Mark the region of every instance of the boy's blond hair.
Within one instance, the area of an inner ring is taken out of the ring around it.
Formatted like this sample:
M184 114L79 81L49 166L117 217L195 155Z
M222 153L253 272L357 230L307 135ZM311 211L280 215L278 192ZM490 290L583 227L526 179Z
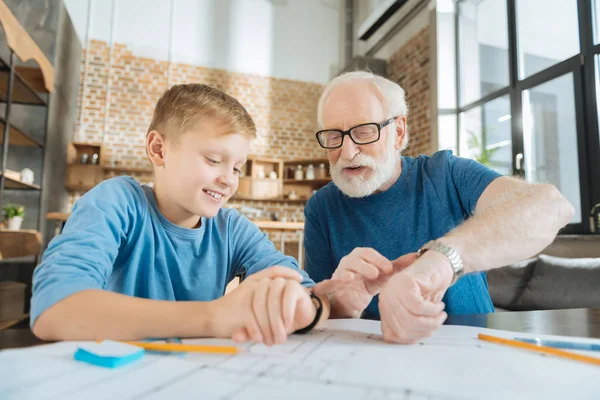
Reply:
M159 132L166 137L184 133L196 125L204 118L215 118L228 125L227 133L237 133L244 134L253 138L256 137L256 127L254 121L243 106L234 98L219 90L203 84L192 83L175 85L163 93L155 108L152 121L148 129L148 133L154 130Z

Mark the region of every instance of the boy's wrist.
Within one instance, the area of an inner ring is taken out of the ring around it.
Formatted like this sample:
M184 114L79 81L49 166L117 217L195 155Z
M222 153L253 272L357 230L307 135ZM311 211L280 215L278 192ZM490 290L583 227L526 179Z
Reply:
M176 336L185 337L207 337L216 335L216 330L215 315L218 315L215 311L215 301L208 301L204 302L198 301L190 301L188 302L175 302L182 306L181 310L178 314L179 327L180 333Z
M296 326L298 325L297 321L294 325L293 329L293 333L300 333L298 334L306 333L312 330L318 323L321 317L323 310L323 305L322 300L311 292L310 295L311 301L314 306L312 310L311 316L311 320L310 324L304 323L304 326Z
M192 316L192 318L197 318L203 322L200 322L202 330L206 332L205 336L212 337L220 337L219 333L219 324L217 320L217 316L219 315L218 309L220 308L218 301L214 300L213 301L201 302L203 306L202 313L202 317L198 318L199 315Z

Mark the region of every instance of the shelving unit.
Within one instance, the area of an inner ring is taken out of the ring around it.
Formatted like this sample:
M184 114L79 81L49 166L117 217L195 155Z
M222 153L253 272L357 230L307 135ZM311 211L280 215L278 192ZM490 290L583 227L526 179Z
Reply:
M65 186L68 190L75 191L87 191L91 189L106 178L106 173L114 172L119 173L144 173L149 174L153 172L151 166L145 167L111 166L106 166L103 157L104 152L102 144L94 143L73 142L69 144L67 152L67 172L65 178ZM92 160L94 155L98 156L97 160L93 164ZM82 158L85 155L85 164Z
M150 167L145 168L141 167L137 167L115 166L109 166L107 167L102 167L103 170L109 172L114 172L135 173L153 173L153 169Z
M13 105L17 104L27 106L41 107L45 108L45 121L47 125L49 94L53 90L54 76L54 71L49 61L3 2L0 1L0 23L5 34L10 56L8 61L0 57L0 100L5 106L5 113L0 118L0 128L2 132L0 143L2 145L0 173L0 204L3 208L10 200L12 191L28 191L36 194L41 204L41 194L43 189L39 183L30 184L21 181L19 172L9 170L7 166L11 147L35 147L41 149L41 170L37 175L37 182L43 182L43 160L45 153L46 132L36 135L26 131L11 122ZM32 59L38 64L39 68L27 66L17 65L17 58L24 62ZM17 170L27 167L29 165L20 165L17 158ZM29 228L39 229L40 217L36 224Z
M0 115L0 128L3 132L0 136L1 151L0 176L0 210L9 202L21 204L26 197L28 205L38 203L38 218L32 219L25 223L21 230L13 231L0 229L0 260L20 264L32 264L40 254L42 246L42 236L40 232L42 200L45 149L48 118L48 106L51 93L54 87L54 71L50 62L18 21L4 2L0 0L0 23L8 45L9 55L8 59L0 58L0 103L4 103L4 115ZM30 132L12 123L19 110L12 107L20 107L24 110L31 110L27 107L44 107L44 130ZM39 156L35 163L40 167L35 173L33 184L22 182L18 171L31 166L26 164L31 159L24 159L20 154L33 154L34 158ZM25 319L29 316L25 312L17 321L0 321L0 330ZM32 60L40 67L18 65L18 60L25 62ZM34 207L26 206L25 213L33 216ZM26 147L28 151L24 152L21 147ZM31 199L28 196L38 196Z
M102 146L99 144L73 142L69 144L67 151L67 167L65 179L65 186L68 190L77 191L85 191L89 190L103 180L104 176L102 168L100 164L102 159ZM91 161L96 154L97 158L95 164ZM85 156L87 162L83 163L81 158Z
M295 192L299 201L306 202L312 195L314 191L319 189L331 182L331 178L329 175L329 161L326 159L305 159L303 160L292 160L284 162L285 177L283 181L283 196L289 198L290 192ZM303 175L305 178L306 169L309 165L313 165L315 174L315 179L294 179L293 177L298 165L302 166ZM324 164L325 172L322 177L319 172L321 164Z
M242 176L239 180L239 185L236 194L239 198L245 198L248 200L270 200L282 198L283 182L283 161L278 159L257 157L249 157L247 162L242 170ZM269 176L275 174L274 179Z
M292 179L286 179L284 180L284 184L295 184L316 185L325 185L331 182L331 178L327 178L323 179L304 179L300 180Z

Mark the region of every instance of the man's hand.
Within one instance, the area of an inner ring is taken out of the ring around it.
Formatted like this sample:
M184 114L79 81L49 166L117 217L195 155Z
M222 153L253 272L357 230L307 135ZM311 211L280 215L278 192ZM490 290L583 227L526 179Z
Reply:
M356 248L341 260L331 279L320 282L313 288L315 295L325 295L331 300L332 315L337 318L359 318L364 310L394 273L398 272L410 265L416 258L416 253L408 254L397 259L392 262L372 248Z
M316 314L316 308L312 301L308 292L300 283L303 277L297 272L287 267L271 267L250 276L243 281L240 286L227 295L215 301L218 305L216 324L219 325L216 336L230 337L239 342L251 340L258 343L264 342L268 346L285 342L289 333L309 325L313 320Z
M401 343L416 343L421 339L432 335L443 323L448 315L443 311L445 304L441 301L453 278L453 269L445 256L434 251L428 251L419 258L408 268L392 277L382 291L379 298L379 307L384 340L388 342Z

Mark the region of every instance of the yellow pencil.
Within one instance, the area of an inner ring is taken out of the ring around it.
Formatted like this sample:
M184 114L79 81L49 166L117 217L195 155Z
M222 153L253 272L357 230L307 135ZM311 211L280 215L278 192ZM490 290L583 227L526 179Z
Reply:
M600 358L591 357L554 348L532 344L515 340L506 339L483 334L478 334L478 339L499 344L502 344L514 347L547 354L592 364L596 365L600 365Z
M234 346L199 345L195 345L175 343L163 343L145 342L129 341L125 343L143 348L147 350L163 352L179 352L202 353L234 354L238 353L238 348Z

